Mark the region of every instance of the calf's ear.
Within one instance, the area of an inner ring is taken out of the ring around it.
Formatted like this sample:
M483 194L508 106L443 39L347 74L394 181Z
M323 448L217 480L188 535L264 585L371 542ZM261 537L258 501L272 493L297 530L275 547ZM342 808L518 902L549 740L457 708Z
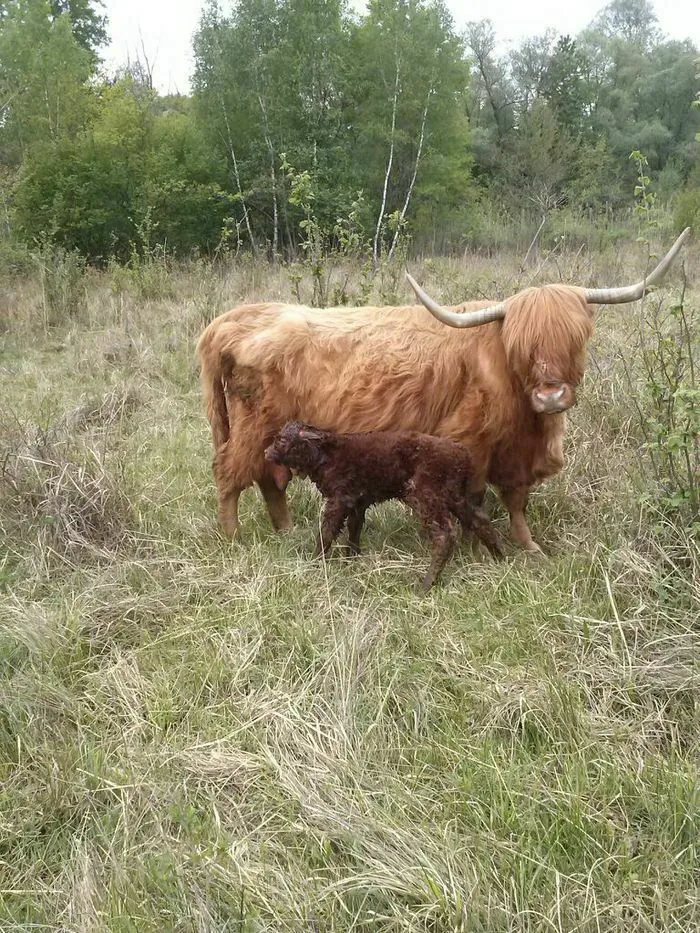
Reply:
M309 426L303 426L299 429L298 434L299 438L306 441L312 441L316 442L321 441L326 438L326 432Z
M277 488L282 492L284 492L292 477L292 472L287 466L270 462L266 462L265 466L265 470L272 480Z

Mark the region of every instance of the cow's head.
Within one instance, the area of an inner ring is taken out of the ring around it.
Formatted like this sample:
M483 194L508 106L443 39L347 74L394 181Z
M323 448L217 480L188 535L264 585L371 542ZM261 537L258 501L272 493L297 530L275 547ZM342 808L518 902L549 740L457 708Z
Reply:
M582 289L557 285L526 289L509 299L507 312L503 321L501 335L510 371L516 376L533 410L541 415L565 411L576 403L576 389L584 374L586 362L586 348L593 331L593 309L586 301Z
M326 459L326 449L332 436L326 432L298 421L293 421L285 424L265 451L265 459L269 464L284 466L298 473L305 474L319 467Z
M509 367L521 384L533 411L545 414L565 411L576 403L576 388L583 376L586 360L586 345L593 332L593 305L630 302L640 298L664 276L690 233L690 228L686 228L660 263L644 280L632 286L596 289L557 285L526 289L500 303L475 310L459 312L441 307L407 274L408 280L421 303L440 321L452 327L466 329L502 319L501 335Z

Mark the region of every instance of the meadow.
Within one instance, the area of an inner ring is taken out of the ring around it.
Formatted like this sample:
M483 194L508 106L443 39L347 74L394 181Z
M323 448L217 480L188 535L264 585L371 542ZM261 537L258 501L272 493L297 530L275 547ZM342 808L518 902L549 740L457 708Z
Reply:
M204 325L217 313L243 300L309 297L309 271L240 258L172 265L157 255L128 269L88 270L63 255L2 283L0 307L0 929L113 933L306 931L343 932L688 931L700 928L700 535L692 507L698 488L698 439L692 429L700 354L699 246L691 242L666 283L640 304L600 309L586 378L568 424L565 471L535 491L528 514L545 559L509 550L502 565L463 545L429 595L415 587L430 551L404 507L388 503L369 514L360 558L311 561L320 500L307 483L292 484L293 532L275 536L257 490L242 496L243 541L228 542L217 532L209 430L201 406L193 346ZM645 251L633 240L599 252L562 250L526 272L512 253L411 261L411 272L444 302L479 296L503 297L532 281L624 285L643 275ZM333 269L326 293L352 301L409 301L400 264L373 277L353 266ZM672 409L671 390L682 375L688 412ZM486 501L500 531L507 532L503 509L490 493Z

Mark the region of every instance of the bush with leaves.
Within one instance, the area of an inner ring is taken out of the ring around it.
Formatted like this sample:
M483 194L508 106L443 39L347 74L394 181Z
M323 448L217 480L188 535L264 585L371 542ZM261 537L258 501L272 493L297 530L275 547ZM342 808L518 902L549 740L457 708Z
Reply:
M85 280L86 260L77 250L70 250L53 243L45 236L31 255L38 270L41 287L41 303L45 327L63 324L67 319L76 318L85 307Z
M666 514L675 515L700 530L700 385L697 380L700 369L700 314L695 306L686 301L685 276L681 292L669 305L663 298L652 297L645 300L643 321L639 334L639 356L641 363L641 393L632 392L639 426L644 439L643 454L654 478L655 494L645 496ZM630 154L639 174L635 191L637 213L640 219L640 242L645 243L650 252L650 234L657 224L654 193L650 189L647 158L639 150ZM627 366L628 378L632 374Z

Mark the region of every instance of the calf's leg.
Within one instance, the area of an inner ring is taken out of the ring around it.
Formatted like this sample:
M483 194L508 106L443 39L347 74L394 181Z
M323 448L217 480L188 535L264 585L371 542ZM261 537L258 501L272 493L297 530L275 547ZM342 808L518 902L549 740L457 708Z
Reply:
M468 546L473 555L476 553L477 541L478 535L472 526L470 520L464 519L466 518L455 509L454 513L459 518L462 529L462 540L464 544ZM485 487L475 492L466 492L466 498L468 505L475 509L481 509L485 498L486 491Z
M465 532L473 532L495 558L501 559L503 555L496 532L487 514L479 507L474 507L465 500L454 510Z
M314 557L326 556L333 542L340 533L352 507L338 500L330 499L325 504L322 517L320 536L314 552Z
M356 555L360 553L360 537L365 518L366 508L359 506L350 512L348 519L348 535L349 547L352 554Z
M436 582L441 572L454 550L456 542L456 525L448 511L431 496L425 498L410 494L406 499L407 504L411 506L420 518L423 530L430 539L432 544L432 557L430 566L423 580L423 585L426 590L431 588Z
M430 589L436 582L442 570L454 551L456 540L456 527L450 516L446 513L437 519L433 519L426 528L432 543L432 557L430 566L423 580L423 585L426 590Z

